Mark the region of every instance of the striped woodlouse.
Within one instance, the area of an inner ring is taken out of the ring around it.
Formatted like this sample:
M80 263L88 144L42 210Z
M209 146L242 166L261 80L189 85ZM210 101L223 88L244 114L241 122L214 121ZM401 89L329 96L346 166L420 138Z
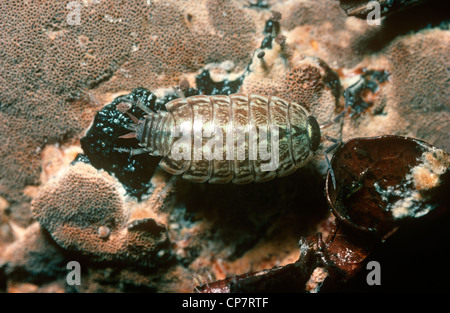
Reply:
M120 137L123 138L136 138L141 148L131 150L115 148L119 151L133 154L148 153L154 156L161 156L160 166L169 173L176 175L183 175L184 179L196 182L225 183L246 184L252 182L263 182L291 174L310 160L321 142L321 129L316 119L302 106L294 102L290 102L274 96L232 94L211 96L199 95L172 100L165 105L167 112L162 110L151 111L144 103L145 99L132 100L125 96L118 102L117 109L126 114L134 121L126 127L134 132ZM147 114L142 119L138 119L128 112L133 103ZM258 149L253 143L258 143ZM267 152L264 156L263 151Z

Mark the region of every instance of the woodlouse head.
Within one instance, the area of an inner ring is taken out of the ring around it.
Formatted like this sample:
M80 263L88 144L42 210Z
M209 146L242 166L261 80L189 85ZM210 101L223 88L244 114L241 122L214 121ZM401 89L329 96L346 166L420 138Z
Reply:
M308 118L307 133L309 142L309 146L312 151L316 151L318 148L320 144L321 140L321 132L320 127L317 121L313 116L309 116Z

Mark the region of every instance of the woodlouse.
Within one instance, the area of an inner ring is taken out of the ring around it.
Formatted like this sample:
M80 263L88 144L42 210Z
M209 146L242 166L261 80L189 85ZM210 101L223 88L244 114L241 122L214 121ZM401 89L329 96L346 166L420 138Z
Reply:
M137 102L124 98L117 107L119 111L128 114L134 122L126 127L134 131L121 138L136 138L142 148L130 150L116 148L116 150L133 154L148 153L155 156L161 156L160 166L168 172L196 182L227 183L245 184L253 181L262 182L291 174L310 160L321 142L321 131L317 120L302 106L294 102L290 102L274 96L233 94L228 96L222 95L207 96L200 95L172 100L165 105L167 112L160 110L153 112L139 100ZM147 114L139 120L128 112L133 102ZM188 135L179 136L179 128L174 132L177 127L188 131ZM270 158L262 156L262 145L270 154ZM256 153L253 143L259 142L259 148ZM277 158L275 169L273 166L275 157ZM220 142L220 132L224 141ZM260 134L267 134L266 138Z

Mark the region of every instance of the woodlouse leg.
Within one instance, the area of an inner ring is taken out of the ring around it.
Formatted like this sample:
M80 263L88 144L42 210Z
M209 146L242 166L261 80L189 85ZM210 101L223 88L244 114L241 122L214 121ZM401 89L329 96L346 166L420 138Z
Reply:
M345 101L344 110L331 120L328 122L320 126L321 130L326 128L339 122L343 120L341 119L347 114L349 106L350 106L350 90L360 83L361 79L359 79L359 80L347 88L344 92Z
M342 123L344 117L348 111L350 104L350 93L352 89L356 86L361 83L362 79L360 79L348 87L344 92L345 101L345 105L344 110L329 122L320 126L321 130L341 121ZM337 148L343 141L325 135L323 138L334 143L334 144L326 149L324 153L325 159L327 163L331 176L334 189L336 189L336 181L333 169L332 168L331 163L327 155L329 153Z
M332 168L331 163L327 155L329 153L334 150L341 144L341 140L338 140L336 139L325 135L324 138L329 141L333 142L334 144L327 148L324 153L325 158L330 172L334 189L336 189L336 182L334 172Z
M328 153L335 149L341 142L341 140L336 139L327 135L326 135L324 136L323 137L323 138L334 143L331 147L327 148L327 153Z
M119 138L128 139L136 138L136 132L132 132L127 134L117 137Z
M131 105L132 100L128 100L127 98L127 101L123 102L121 102L116 106L117 110L124 114L125 114L130 117L133 122L133 123L137 124L139 123L139 119L132 114L128 112L131 108L132 104Z
M135 124L138 124L139 123L139 119L130 113L129 112L125 112L131 119Z
M321 259L324 264L328 266L329 264L329 260L326 249L326 245L323 241L321 232L318 232L317 235L317 240L316 242L317 246L317 250Z
M130 155L131 156L146 153L148 153L148 151L144 148L129 149L121 148L113 148L113 150L123 153L129 153Z
M330 161L326 153L324 155L332 178L332 181L334 189L336 189L336 182L334 172L331 165Z
M129 123L131 124L126 124L122 126L127 129L132 131L136 131L136 125L138 124L133 124Z
M321 129L324 129L341 121L343 117L347 114L350 103L352 98L351 97L351 90L353 90L357 85L361 83L362 79L361 77L359 80L351 85L346 89L345 88L344 95L345 101L344 110L331 120L328 122L320 126Z
M316 240L317 248L317 253L321 261L325 267L328 273L333 277L337 278L341 278L345 277L344 273L338 268L330 258L329 254L327 250L327 246L324 242L322 238L322 233L318 231L317 236L317 242Z
M345 89L344 93L345 101L345 108L346 110L349 106L350 100L350 88L356 84L355 82L355 84L351 86L346 89Z

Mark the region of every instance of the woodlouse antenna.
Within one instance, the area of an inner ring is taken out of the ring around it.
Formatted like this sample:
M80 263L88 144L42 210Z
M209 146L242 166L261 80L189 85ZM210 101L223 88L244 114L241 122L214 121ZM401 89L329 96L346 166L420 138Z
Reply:
M334 118L330 121L320 126L320 128L321 130L329 127L332 125L333 125L340 121L343 116L345 116L347 110L345 109Z
M139 97L137 101L135 101L124 96L119 99L120 103L115 107L122 113L125 113L132 118L134 123L134 119L139 120L136 118L128 112L131 108L132 104L136 103L136 106L149 115L154 113L153 111L143 104L140 98Z
M350 90L356 86L357 85L361 83L362 79L360 77L360 79L348 87L344 90L344 97L345 99L344 110L335 117L330 121L320 126L321 130L329 127L334 124L339 122L348 112L348 110L350 102Z
M329 127L341 121L343 117L347 114L349 106L350 100L350 90L355 86L360 83L361 79L360 79L354 83L347 88L346 88L344 92L345 102L344 110L335 117L330 121L320 126L321 130ZM327 155L329 153L337 148L343 141L339 140L326 135L322 137L322 140L327 140L333 142L334 144L326 149L324 153L325 159L330 172L330 175L332 179L333 186L336 190L336 181L334 172L332 168L331 163Z
M329 136L325 135L323 138L334 143L334 144L326 149L324 153L325 157L330 173L332 180L333 186L336 190L336 181L334 172L332 168L331 163L327 155L329 153L334 150L341 144L341 140L338 140Z

